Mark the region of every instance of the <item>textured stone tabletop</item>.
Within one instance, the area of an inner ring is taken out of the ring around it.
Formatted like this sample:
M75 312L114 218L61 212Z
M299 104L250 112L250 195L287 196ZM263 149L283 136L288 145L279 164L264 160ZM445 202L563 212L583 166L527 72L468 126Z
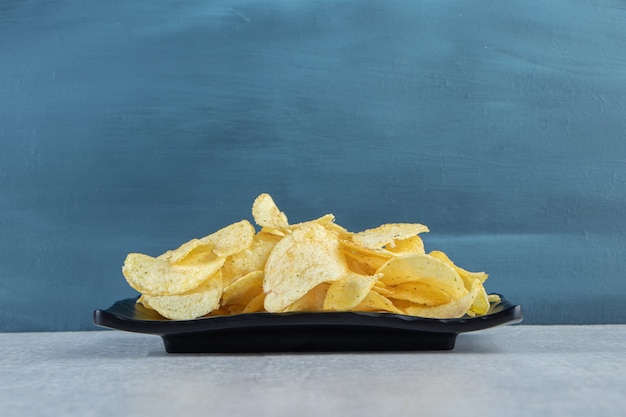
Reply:
M438 352L287 354L167 354L158 336L109 331L41 333L0 333L0 415L4 417L23 416L238 416L436 416L461 415L482 416L623 416L626 406L626 325L581 326L538 326L514 325L459 335L455 350Z

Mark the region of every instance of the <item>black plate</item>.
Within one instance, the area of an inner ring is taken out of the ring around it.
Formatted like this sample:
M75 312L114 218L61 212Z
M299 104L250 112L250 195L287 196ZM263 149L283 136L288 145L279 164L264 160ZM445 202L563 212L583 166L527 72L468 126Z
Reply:
M137 298L129 298L117 302L107 309L94 311L94 323L99 326L125 331L162 336L167 353L232 353L289 352L389 351L450 350L454 348L457 334L480 330L506 324L522 322L521 306L512 304L503 298L501 302L492 305L488 313L482 316L453 319L431 319L387 313L353 312L339 312L259 313L206 317L190 320L173 321L164 318L157 313L136 303Z

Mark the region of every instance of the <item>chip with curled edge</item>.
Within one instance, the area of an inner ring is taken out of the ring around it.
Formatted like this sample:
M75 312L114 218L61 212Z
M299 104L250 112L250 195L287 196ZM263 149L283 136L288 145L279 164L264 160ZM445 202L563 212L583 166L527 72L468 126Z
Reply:
M306 311L361 311L410 315L432 318L451 318L486 314L499 297L486 292L484 283L488 276L485 272L470 272L456 265L441 251L426 252L420 234L430 231L427 226L417 223L389 223L355 233L335 223L335 215L327 214L312 220L291 224L269 194L260 194L252 204L252 216L259 230L247 220L236 222L202 238L193 239L156 257L134 252L127 256L122 269L123 274L130 286L141 293L138 302L172 320L186 320L204 316L265 312L276 313Z

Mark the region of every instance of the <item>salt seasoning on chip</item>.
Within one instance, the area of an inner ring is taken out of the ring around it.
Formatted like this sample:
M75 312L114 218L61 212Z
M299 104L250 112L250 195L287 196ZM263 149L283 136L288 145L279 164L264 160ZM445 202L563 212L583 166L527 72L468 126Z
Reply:
M276 313L300 311L362 311L410 315L433 318L451 318L482 315L488 312L492 304L501 301L498 295L486 293L484 283L488 276L485 272L470 272L454 264L443 251L433 251L426 254L420 234L430 231L426 226L416 223L388 223L355 234L335 223L335 215L327 214L313 220L291 224L269 194L260 194L252 204L252 214L259 231L247 220L236 222L202 238L193 239L157 257L136 253L127 256L122 269L123 274L130 286L141 293L138 302L172 320L186 320L204 316L266 312Z

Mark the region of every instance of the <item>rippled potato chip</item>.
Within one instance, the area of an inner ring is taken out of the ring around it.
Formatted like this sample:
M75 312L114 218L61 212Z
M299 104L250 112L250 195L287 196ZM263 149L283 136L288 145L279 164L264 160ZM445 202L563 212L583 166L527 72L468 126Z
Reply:
M310 290L304 295L285 308L282 312L296 312L303 311L310 312L323 311L324 303L330 284L326 283L322 283Z
M130 286L141 293L138 302L172 320L185 320L201 317L262 312L279 313L285 312L356 311L401 314L433 318L452 318L487 314L492 304L500 301L499 296L487 293L483 284L489 275L483 272L470 272L454 264L443 251L433 251L427 254L420 234L430 231L422 224L390 223L360 232L354 233L335 223L335 215L327 214L312 220L291 224L269 194L260 194L252 204L252 215L259 230L247 220L236 222L202 238L193 239L156 257L133 252L126 257L122 271Z
M263 271L253 271L239 278L225 287L222 296L222 305L232 313L242 312L256 296L262 293L262 285L264 276Z
M250 245L245 249L231 256L227 257L222 269L224 284L227 285L239 278L253 271L262 271L265 267L266 261L274 247L281 237L267 232L261 231L254 236Z
M464 316L471 306L478 293L478 287L474 287L466 294L458 299L454 299L444 304L433 306L427 306L416 304L409 305L404 308L404 312L409 315L438 319L457 318Z
M207 252L198 257L198 262L190 263L177 263L173 264L165 260L138 253L132 253L128 255L122 269L123 274L130 286L142 294L155 295L169 295L182 294L196 288L214 274L219 271L224 263L224 258L218 257L211 252Z
M264 307L268 312L278 312L294 302L316 286L324 282L332 282L341 278L348 272L340 252L338 238L334 234L318 224L308 224L302 226L280 240L276 245L268 258L265 268L265 277L263 283L263 289L266 295Z
M381 267L378 271L382 276L381 281L389 286L399 285L408 282L418 282L430 285L440 289L449 294L452 298L457 299L468 293L461 278L452 267L442 261L428 255L416 254L414 255L404 255L390 259L386 264Z
M289 225L287 217L277 206L270 195L265 193L258 196L255 200L252 207L252 214L256 223L263 228L276 229L286 228Z
M354 273L348 273L340 279L331 283L328 289L323 305L323 310L332 311L349 311L361 303L366 297L376 282L380 277L379 275L367 276Z
M394 247L396 241L407 239L419 234L430 231L427 227L421 224L399 223L394 223L390 224L385 224L378 227L360 232L352 236L352 241L361 246L371 249L382 249L387 246Z
M211 312L219 307L222 293L222 281L221 274L219 271L199 285L199 286L188 292L176 295L142 295L141 302L147 307L155 310L165 317L174 320L188 320L203 316Z

